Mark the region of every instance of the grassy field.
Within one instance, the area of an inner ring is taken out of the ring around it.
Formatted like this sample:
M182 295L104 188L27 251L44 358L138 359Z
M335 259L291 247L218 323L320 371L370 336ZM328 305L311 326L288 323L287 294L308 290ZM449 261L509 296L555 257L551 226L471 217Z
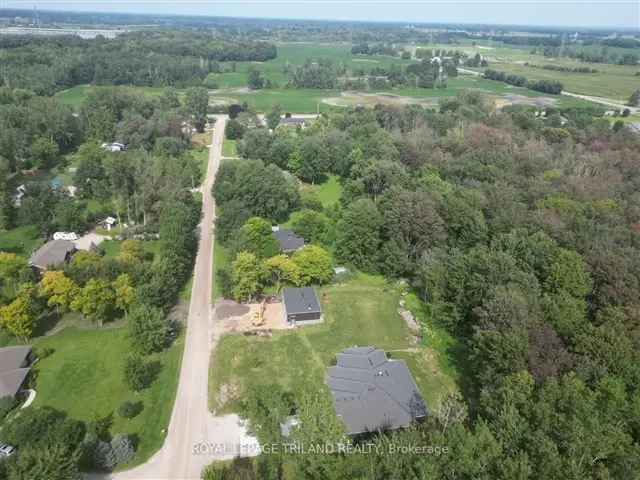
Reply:
M551 60L542 57L538 59L529 61L537 66L551 64L562 66L595 68L598 73L577 73L553 71L528 65L512 63L501 63L490 66L495 69L523 76L532 80L559 80L567 91L580 94L604 97L626 102L635 89L640 88L640 79L635 74L640 67L600 64L593 64L564 60Z
M55 97L64 103L76 109L80 107L82 103L93 89L112 88L107 86L79 85L69 89L61 91L55 94ZM128 89L134 93L154 96L158 96L163 92L164 88L160 87L121 86L120 88L124 88Z
M500 42L489 41L467 42L462 40L461 45L440 44L425 46L421 48L430 48L461 51L471 56L477 53L488 59L490 68L524 76L532 80L558 80L563 83L565 90L575 93L597 96L626 101L634 90L640 87L640 80L634 74L640 70L640 66L626 66L609 64L581 62L567 57L553 58L531 53L531 47L507 45ZM598 70L598 73L574 73L553 71L535 67L543 65L554 65L573 68L578 67L586 67ZM629 53L628 49L609 47L610 52L616 51L621 54ZM592 47L584 46L583 50L588 50Z
M329 111L337 105L373 104L381 102L409 103L413 98L435 106L439 98L453 96L463 89L477 89L496 96L516 94L528 97L537 97L543 94L467 75L449 79L447 89L427 89L405 88L375 92L379 94L391 94L406 98L394 99L371 95L342 98L340 90L293 89L285 88L287 80L285 70L302 64L307 59L327 58L345 67L352 73L358 70L368 71L377 66L388 67L394 64L406 66L416 60L403 60L397 57L351 55L351 44L342 43L328 44L301 43L279 43L277 58L266 62L235 62L236 71L215 75L220 89L211 91L211 102L222 104L245 102L256 111L266 112L278 103L285 111L300 113L313 113ZM524 66L525 61L537 64L546 64L555 60L531 54L529 49L516 48L496 43L473 45L469 42L461 45L435 45L434 48L457 49L472 55L479 53L490 58L490 67L527 75L531 79L557 78L564 82L568 91L626 99L638 81L633 75L637 69L612 65L594 65L603 73L595 74L566 74ZM60 92L55 96L76 109L93 88L106 88L83 85ZM256 68L273 84L274 88L252 91L246 88L249 68ZM161 87L121 87L146 95L159 95L162 91ZM557 105L561 107L570 107L590 104L576 99L556 97ZM563 59L557 64L589 65ZM226 62L225 69L229 69L231 64Z
M315 192L325 208L330 206L338 202L342 194L342 186L339 180L339 177L335 175L330 175L324 183L317 185L305 184L302 186L302 190Z
M36 348L52 348L54 353L36 363L38 393L34 406L48 405L64 411L74 418L89 421L114 413L111 433L125 433L134 435L140 440L135 458L126 467L142 463L162 446L170 416L177 387L178 374L183 346L182 336L165 352L153 355L152 360L160 361L162 368L157 378L149 388L138 394L130 392L123 379L123 364L130 351L125 329L84 330L68 328L50 337L41 337L35 341ZM115 411L126 400L144 403L144 410L133 419L122 419Z
M352 71L359 69L370 70L375 67L389 67L393 64L402 65L407 65L414 62L410 60L403 60L398 57L384 56L355 56L351 54L351 43L339 43L325 44L299 42L295 43L281 43L277 45L279 55L275 59L265 62L236 62L236 72L231 72L220 74L215 77L220 88L229 88L247 86L248 69L252 67L261 72L265 78L272 82L277 87L283 87L288 79L284 69L288 66L293 67L303 64L307 59L330 59L336 64L344 65L348 69Z
M321 102L325 98L332 97L339 95L339 91L335 90L305 89L291 89L281 88L279 89L264 89L256 91L251 91L225 92L218 94L213 94L212 99L220 98L240 103L246 102L251 108L259 112L266 112L272 109L273 105L280 105L284 111L299 113L312 113L329 111L332 108L328 105Z
M31 225L19 227L9 230L0 231L0 251L14 253L25 257L29 257L33 251L41 245L44 241L41 237L37 228Z
M237 151L236 140L230 140L226 138L225 137L223 144L223 148L222 155L225 157L237 157L238 155Z
M105 257L110 258L114 258L118 256L120 252L122 241L118 240L106 240L99 246L105 251ZM158 255L159 251L161 245L159 240L144 240L143 243L143 247L146 254L151 257L150 261L151 260Z
M400 293L397 287L378 277L359 275L345 284L327 286L320 290L325 320L323 324L294 330L277 332L272 338L247 337L240 335L228 335L222 338L215 352L210 373L210 404L212 409L219 412L235 411L248 385L259 383L266 384L277 382L294 394L305 386L311 385L320 390L327 368L335 358L335 354L348 347L356 345L373 345L385 349L391 357L406 360L426 401L431 408L436 406L444 394L456 390L455 380L450 370L451 362L446 358L448 351L439 352L430 346L424 347L412 343L408 329L397 312ZM233 392L232 398L221 399L219 393L224 384L226 392Z

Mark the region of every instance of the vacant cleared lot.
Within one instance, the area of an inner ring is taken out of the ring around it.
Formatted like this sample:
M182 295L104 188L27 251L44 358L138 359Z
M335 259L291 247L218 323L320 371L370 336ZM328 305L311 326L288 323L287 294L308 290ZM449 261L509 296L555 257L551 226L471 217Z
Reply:
M356 345L373 345L385 349L392 358L401 358L406 360L427 403L432 407L438 404L443 395L456 390L456 381L450 366L451 362L446 351L439 352L433 348L416 344L413 340L408 328L397 312L400 293L398 287L378 277L359 275L346 283L328 286L320 289L325 320L324 324L287 331L275 332L272 338L249 337L240 335L227 335L222 338L215 351L210 374L210 406L217 412L237 411L238 403L249 385L278 383L294 394L310 386L320 391L327 368L335 358L335 354L348 347Z

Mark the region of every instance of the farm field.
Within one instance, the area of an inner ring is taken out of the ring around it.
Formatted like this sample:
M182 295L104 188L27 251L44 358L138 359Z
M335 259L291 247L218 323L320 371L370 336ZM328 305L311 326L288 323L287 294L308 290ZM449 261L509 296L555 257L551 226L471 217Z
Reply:
M626 102L635 89L640 86L640 78L634 74L640 71L639 67L587 63L564 60L550 60L540 56L535 60L530 60L530 64L541 65L554 65L570 67L587 67L597 69L598 73L578 73L554 71L523 64L511 63L497 63L490 65L493 69L524 76L528 79L535 80L557 80L563 83L565 90L574 93L603 97Z
M279 105L286 111L297 113L311 113L326 112L336 107L359 105L373 105L377 103L400 104L418 103L427 106L436 106L438 98L454 96L461 90L477 89L501 98L513 94L533 98L545 96L540 93L469 75L462 75L448 80L447 89L428 89L408 88L390 89L374 92L344 92L340 90L300 89L285 88L287 79L285 70L302 64L307 58L327 58L351 70L360 69L367 71L376 66L387 67L393 64L406 65L416 60L403 60L398 57L351 55L351 44L330 44L286 43L278 45L278 58L265 62L235 62L236 71L213 75L220 88L210 91L210 104L215 105L245 102L253 109L259 112L269 111L274 105ZM436 45L432 48L457 49L474 56L477 52L499 61L541 63L550 61L541 56L531 55L528 50L504 47L497 48L480 45ZM55 96L74 108L79 107L92 88L105 88L86 85L82 85L60 92ZM273 88L252 91L246 87L249 68L256 68L273 84ZM592 104L577 99L554 97L554 103L560 107L583 106ZM123 87L147 95L159 95L163 89L159 87ZM595 81L595 90L590 94L603 96L620 87L615 83L607 89L597 89L600 83ZM531 68L510 63L491 63L491 68ZM613 75L617 66L608 66L614 70L602 74L601 82L606 82L609 76ZM630 75L623 85L623 92L629 91ZM562 73L542 70L543 74L548 75ZM575 93L590 93L590 91L578 88ZM224 68L230 68L230 64L224 63ZM617 67L624 69L633 67ZM593 79L587 81L593 83Z
M278 52L277 58L266 62L236 62L236 72L222 73L214 77L221 88L246 86L249 68L253 67L261 72L265 78L273 83L277 87L284 87L287 81L287 76L284 68L301 65L308 59L329 59L352 70L361 68L367 71L374 67L388 67L393 64L406 65L416 62L409 60L403 60L398 57L384 56L369 56L359 55L355 56L351 54L351 44L342 43L326 44L320 44L300 42L296 43L283 43L277 44Z
M37 349L52 349L53 353L36 364L38 392L34 406L51 406L67 413L70 417L85 421L91 421L113 414L113 422L110 429L113 434L122 433L134 435L139 442L135 457L129 464L120 466L121 469L142 463L148 459L162 444L170 417L177 386L178 374L184 341L180 336L170 348L161 353L152 355L150 360L159 362L161 368L157 377L150 387L137 394L131 392L124 382L123 368L125 360L130 353L130 345L127 339L127 332L125 328L84 330L72 326L52 336L38 338L33 342ZM124 419L116 413L117 408L126 400L137 402L142 402L144 406L142 412L132 419Z
M325 320L323 324L294 330L277 332L270 338L227 335L221 339L214 354L210 376L210 407L217 412L237 411L239 401L249 385L277 382L295 395L303 388L309 388L313 391L322 391L326 369L335 358L335 354L348 347L356 345L374 345L387 351L390 357L406 360L429 407L435 408L443 396L457 389L453 361L449 356L451 349L438 351L428 346L416 345L411 341L409 330L397 312L400 291L398 287L380 277L359 274L344 284L331 285L320 289ZM221 388L232 396L220 396Z
M531 53L531 47L520 47L493 41L476 42L475 46L469 39L468 43L461 40L460 44L439 44L419 46L428 50L429 48L461 51L471 56L477 53L488 59L489 63L488 68L524 76L532 80L559 80L569 92L602 97L626 101L634 90L640 86L640 78L634 75L640 70L640 66L606 64L582 62L569 58L554 58ZM581 67L596 69L598 73L577 73L553 71L534 67L544 65L554 65L572 68ZM608 51L621 54L629 53L629 49L609 47ZM583 50L588 51L594 47L584 45ZM474 70L483 71L482 67Z

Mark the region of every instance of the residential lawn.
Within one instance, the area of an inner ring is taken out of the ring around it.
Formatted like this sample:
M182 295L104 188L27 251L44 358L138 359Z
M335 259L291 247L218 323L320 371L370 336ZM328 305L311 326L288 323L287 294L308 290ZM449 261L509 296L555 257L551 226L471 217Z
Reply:
M0 230L0 251L14 253L26 257L30 257L31 253L41 245L44 241L36 227L32 225L18 227L10 230Z
M315 192L325 208L339 202L342 192L342 186L338 175L330 175L324 183L317 185L304 184L302 187L303 190L309 190Z
M123 373L124 363L131 350L125 328L83 330L71 327L49 337L42 337L33 342L37 348L52 348L54 353L38 362L35 367L37 378L36 383L37 395L34 406L48 405L66 412L70 417L85 421L91 421L113 413L112 434L123 433L135 435L139 442L135 458L121 469L142 463L161 447L169 421L177 388L178 375L184 342L182 336L165 352L152 355L149 359L161 362L162 368L153 384L147 389L137 394L130 391L124 382ZM133 419L124 419L117 414L117 408L126 400L143 402L144 410Z
M119 255L122 241L114 240L106 240L100 244L100 248L105 252L105 257L110 258L115 258Z
M106 240L99 245L104 251L106 257L110 258L114 258L118 256L120 252L121 245L123 241L117 240ZM144 240L143 243L144 250L146 254L153 258L157 257L159 253L160 245L160 240Z
M230 140L225 138L223 144L223 156L226 157L236 157L238 156L237 149L236 140Z
M269 384L277 382L295 394L306 387L321 391L327 367L335 361L335 355L344 349L356 345L374 345L387 351L390 357L406 360L422 393L430 408L435 408L444 394L456 390L455 374L452 370L447 351L439 351L432 347L413 344L407 327L397 312L400 291L396 285L386 282L383 278L359 274L346 283L327 286L320 289L325 322L320 325L276 332L271 338L252 337L239 335L226 335L220 341L215 351L210 372L210 407L217 412L237 411L239 401L249 385L258 383ZM223 403L218 393L224 384L226 391L236 392Z

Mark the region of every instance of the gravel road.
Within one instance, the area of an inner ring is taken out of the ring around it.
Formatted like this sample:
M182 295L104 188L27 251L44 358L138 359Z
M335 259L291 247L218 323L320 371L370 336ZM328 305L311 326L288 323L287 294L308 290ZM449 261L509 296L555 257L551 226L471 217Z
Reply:
M211 300L213 269L213 221L215 217L215 206L210 193L222 156L222 146L227 116L218 116L214 129L207 174L203 187L203 209L200 239L195 265L194 276L187 326L186 339L177 394L164 446L146 463L131 470L108 475L89 475L86 479L97 480L139 479L144 480L178 479L183 480L200 479L202 469L213 461L232 458L240 454L244 456L257 454L257 441L248 434L236 415L213 417L208 408L208 373L211 353L217 342L217 336L214 331Z

